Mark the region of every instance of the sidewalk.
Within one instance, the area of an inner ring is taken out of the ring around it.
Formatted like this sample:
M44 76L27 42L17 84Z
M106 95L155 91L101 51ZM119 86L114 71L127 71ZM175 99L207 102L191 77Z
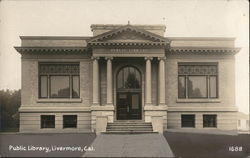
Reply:
M122 135L114 134L102 134L96 137L94 141L91 146L96 150L87 152L82 156L85 157L174 157L174 155L171 149L164 136L161 134L155 133L157 134L126 134Z

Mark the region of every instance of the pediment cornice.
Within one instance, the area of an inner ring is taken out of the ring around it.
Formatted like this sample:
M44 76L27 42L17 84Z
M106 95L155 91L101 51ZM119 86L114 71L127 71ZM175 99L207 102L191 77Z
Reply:
M164 37L150 32L136 27L137 26L127 25L119 28L96 36L87 41L89 45L92 45L139 45L161 45L159 46L165 45L169 45L170 41L166 38Z

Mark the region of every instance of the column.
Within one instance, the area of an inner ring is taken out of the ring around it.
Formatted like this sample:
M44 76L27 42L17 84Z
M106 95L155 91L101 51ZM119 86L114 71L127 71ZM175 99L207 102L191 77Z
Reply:
M158 75L159 83L158 85L159 95L158 99L159 98L158 104L161 105L165 105L165 61L166 57L160 57L162 58L158 58L159 62Z
M145 57L146 63L146 77L145 92L146 93L145 96L146 96L145 101L146 99L145 105L152 105L151 89L151 60L154 58L150 57Z
M93 61L93 105L100 105L99 88L99 65L98 63L99 57L92 57Z
M112 80L113 82L112 73L112 61L113 57L108 57L104 58L107 60L107 105L113 105L113 92L112 94L113 90L112 85L113 84Z

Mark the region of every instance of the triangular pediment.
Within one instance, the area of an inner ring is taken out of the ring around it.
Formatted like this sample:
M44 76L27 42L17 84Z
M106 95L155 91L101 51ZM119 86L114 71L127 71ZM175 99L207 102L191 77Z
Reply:
M107 39L101 40L103 42L130 42L157 42L157 41L148 37L146 37L141 34L130 31L124 31L124 32L117 34Z
M130 25L126 25L115 30L109 31L105 33L99 35L92 38L88 41L89 44L102 43L154 43L154 44L158 43L162 44L165 43L169 43L169 40L164 37L147 31L142 29L140 29L135 26Z

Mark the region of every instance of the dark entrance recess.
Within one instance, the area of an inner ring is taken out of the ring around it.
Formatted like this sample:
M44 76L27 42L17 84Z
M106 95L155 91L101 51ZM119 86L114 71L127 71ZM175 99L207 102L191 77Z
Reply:
M136 68L132 66L127 66L122 68L121 68L117 75L117 120L140 120L141 118L141 108L142 110L141 103L141 75L137 68Z
M118 102L117 100L118 105L117 112L117 119L120 120L126 120L141 119L141 106L140 99L141 101L140 93L133 93L128 92L126 93L118 93L117 96Z

